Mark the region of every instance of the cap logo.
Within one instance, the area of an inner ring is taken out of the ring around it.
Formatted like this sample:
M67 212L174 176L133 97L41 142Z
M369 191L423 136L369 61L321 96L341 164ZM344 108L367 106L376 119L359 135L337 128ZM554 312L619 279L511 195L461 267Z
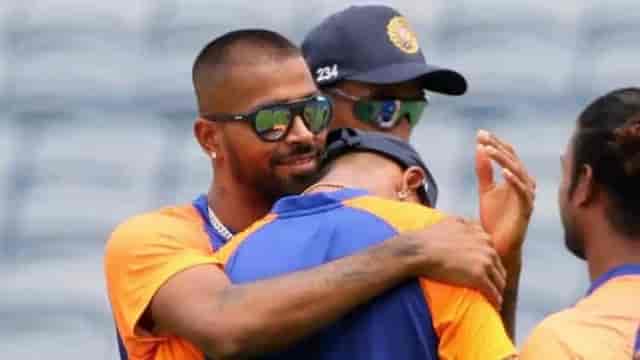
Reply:
M408 54L415 54L419 49L416 33L411 28L405 17L397 16L390 20L387 26L387 33L392 44L402 51Z
M327 66L321 67L316 70L316 82L320 83L325 82L336 79L339 75L338 66L337 64L333 64L332 66Z

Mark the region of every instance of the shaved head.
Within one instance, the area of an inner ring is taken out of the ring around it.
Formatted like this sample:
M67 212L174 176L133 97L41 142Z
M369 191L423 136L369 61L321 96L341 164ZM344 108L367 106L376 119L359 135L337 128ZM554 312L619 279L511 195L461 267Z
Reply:
M281 35L271 31L259 29L246 29L227 33L213 40L202 49L195 61L192 74L194 87L197 99L199 114L205 114L215 112L217 91L221 89L223 83L233 77L234 68L281 62L293 57L302 57L300 50L290 41Z

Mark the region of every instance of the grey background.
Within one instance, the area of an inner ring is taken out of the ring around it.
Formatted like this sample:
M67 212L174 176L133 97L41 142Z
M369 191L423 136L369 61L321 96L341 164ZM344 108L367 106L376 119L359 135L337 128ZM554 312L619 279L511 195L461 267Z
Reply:
M211 177L208 164L190 134L195 109L190 80L191 63L201 47L213 37L240 27L264 27L281 32L299 43L307 31L327 15L346 6L344 1L280 0L257 2L223 0L122 0L100 1L74 0L0 0L0 358L39 359L44 356L69 359L115 359L117 355L112 322L102 274L102 250L110 230L127 216L164 205L187 202L206 189ZM467 75L471 91L460 99L436 95L412 139L437 177L441 190L441 209L475 217L477 192L473 169L474 133L479 128L490 129L514 143L539 184L538 198L526 245L518 317L518 343L546 315L570 305L582 296L589 283L584 265L565 252L556 203L556 189L560 179L559 160L578 112L594 97L616 87L638 84L640 69L636 44L640 30L640 3L633 1L432 0L428 1L378 1L395 6L410 19L430 62L455 68Z

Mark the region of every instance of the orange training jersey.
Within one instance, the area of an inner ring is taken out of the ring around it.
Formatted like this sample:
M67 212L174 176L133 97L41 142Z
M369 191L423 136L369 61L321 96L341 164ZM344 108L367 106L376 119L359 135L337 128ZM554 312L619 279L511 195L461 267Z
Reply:
M537 359L573 359L624 360L632 358L634 342L640 319L640 264L631 264L612 269L594 282L586 298L577 303L574 307L550 316L537 326L523 347L521 358L526 360Z
M190 267L206 264L215 264L213 249L220 240L212 231L206 211L206 197L202 196L191 205L172 207L133 217L118 226L112 234L106 246L104 264L108 294L117 328L121 359L136 360L201 360L205 358L204 354L188 341L174 336L154 336L138 326L140 318L150 303L153 296L171 276Z

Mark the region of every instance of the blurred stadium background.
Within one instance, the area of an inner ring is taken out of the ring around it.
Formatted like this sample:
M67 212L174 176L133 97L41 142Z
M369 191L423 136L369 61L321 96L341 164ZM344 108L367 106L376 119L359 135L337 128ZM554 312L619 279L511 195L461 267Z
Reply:
M45 356L69 359L116 359L117 351L102 273L102 249L111 228L129 215L168 204L187 202L206 189L210 178L207 162L190 134L195 109L190 80L191 63L201 47L215 36L240 27L265 27L281 32L299 43L307 31L330 13L361 1L279 0L256 2L225 0L118 0L89 2L85 0L1 0L0 13L0 359L39 359ZM476 194L473 168L474 132L479 128L490 129L514 143L539 184L537 205L528 236L519 307L518 339L520 344L535 323L549 313L570 305L584 293L588 283L585 267L565 252L556 203L556 190L559 180L559 158L579 110L592 98L616 87L640 84L640 62L637 57L640 34L640 3L636 0L564 0L560 1L504 0L407 0L382 2L396 7L410 19L430 62L451 66L467 75L471 92L460 98L435 96L413 139L435 174L442 190L440 208L471 216L476 214Z

